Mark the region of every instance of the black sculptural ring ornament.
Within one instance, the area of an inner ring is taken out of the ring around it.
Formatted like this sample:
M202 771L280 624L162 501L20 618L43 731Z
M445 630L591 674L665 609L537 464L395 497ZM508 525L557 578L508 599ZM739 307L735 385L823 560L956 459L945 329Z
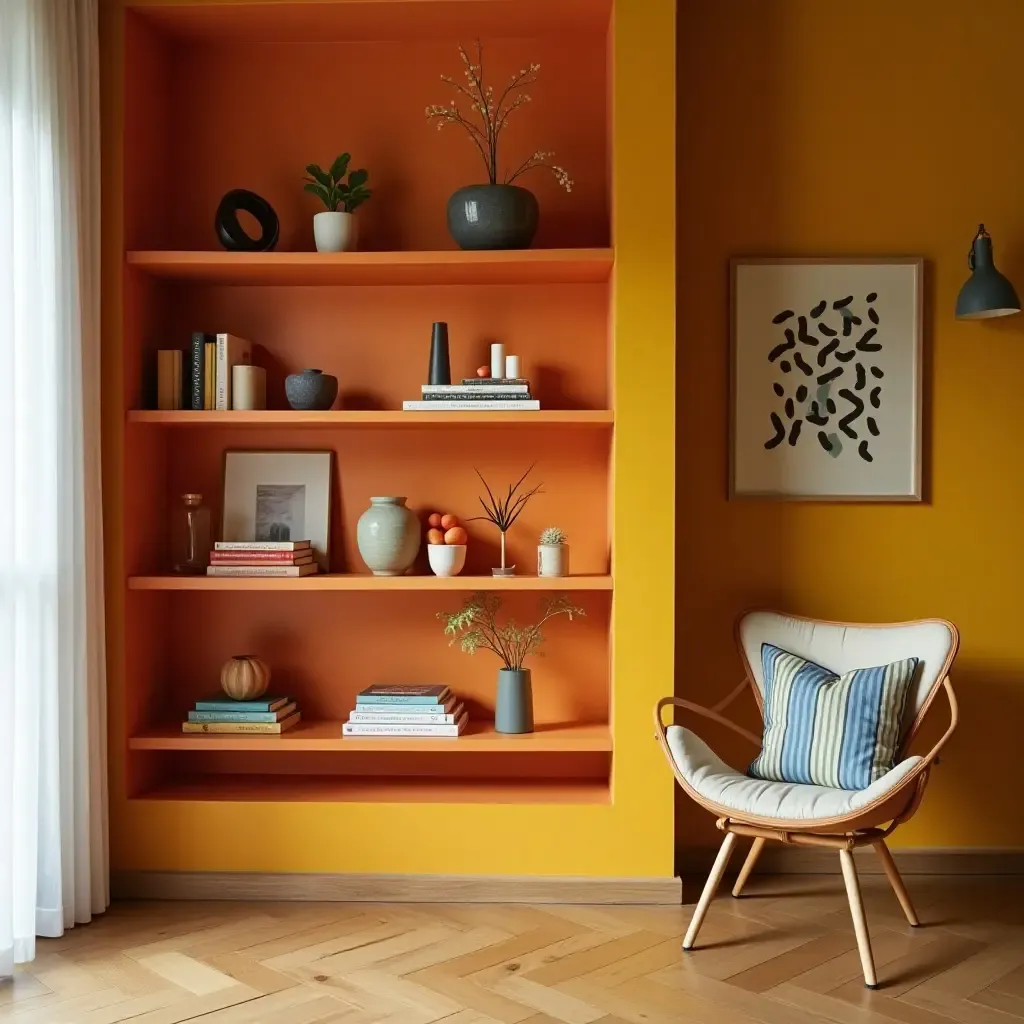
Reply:
M251 191L243 189L233 189L224 195L217 208L215 219L215 228L220 242L228 251L268 251L273 249L277 243L279 235L279 220L274 210L266 200ZM243 230L237 215L239 210L244 210L253 216L260 224L261 236L254 240Z

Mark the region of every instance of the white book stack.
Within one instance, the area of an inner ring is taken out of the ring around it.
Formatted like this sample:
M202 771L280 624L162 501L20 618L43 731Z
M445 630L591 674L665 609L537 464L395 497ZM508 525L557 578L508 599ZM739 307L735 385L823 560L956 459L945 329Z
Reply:
M422 385L420 401L403 401L403 410L410 411L538 411L541 403L532 397L528 380L520 378L465 378L460 384L442 385Z
M372 686L361 692L347 722L343 723L343 737L388 737L455 738L462 734L468 723L468 715L462 703L445 685L428 686Z

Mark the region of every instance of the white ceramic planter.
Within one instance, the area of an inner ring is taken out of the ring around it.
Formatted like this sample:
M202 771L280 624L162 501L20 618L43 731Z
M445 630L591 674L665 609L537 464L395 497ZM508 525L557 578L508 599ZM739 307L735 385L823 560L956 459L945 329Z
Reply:
M458 575L465 565L467 545L427 544L429 566L436 576L443 577L450 577Z
M552 545L539 545L537 550L538 554L538 576L547 577L560 577L569 575L569 546L565 544L556 544Z
M324 211L314 215L313 222L316 249L320 252L338 252L355 250L357 242L357 223L353 213Z

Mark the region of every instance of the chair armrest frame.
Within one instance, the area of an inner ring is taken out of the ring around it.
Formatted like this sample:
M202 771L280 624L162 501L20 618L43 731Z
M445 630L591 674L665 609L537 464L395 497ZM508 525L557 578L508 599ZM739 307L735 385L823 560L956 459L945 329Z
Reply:
M717 711L677 697L665 697L660 700L656 706L654 713L655 724L659 736L663 737L667 728L662 719L662 709L667 706L674 706L690 711L726 727L747 740L756 747L760 748L762 739L728 719Z

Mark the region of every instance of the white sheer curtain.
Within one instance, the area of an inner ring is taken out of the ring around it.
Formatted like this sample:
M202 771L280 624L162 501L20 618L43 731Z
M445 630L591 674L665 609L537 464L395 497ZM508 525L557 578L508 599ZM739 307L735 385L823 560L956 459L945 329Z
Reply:
M99 166L97 0L0 0L0 977L34 955L36 935L55 936L108 906L108 883L99 404Z

